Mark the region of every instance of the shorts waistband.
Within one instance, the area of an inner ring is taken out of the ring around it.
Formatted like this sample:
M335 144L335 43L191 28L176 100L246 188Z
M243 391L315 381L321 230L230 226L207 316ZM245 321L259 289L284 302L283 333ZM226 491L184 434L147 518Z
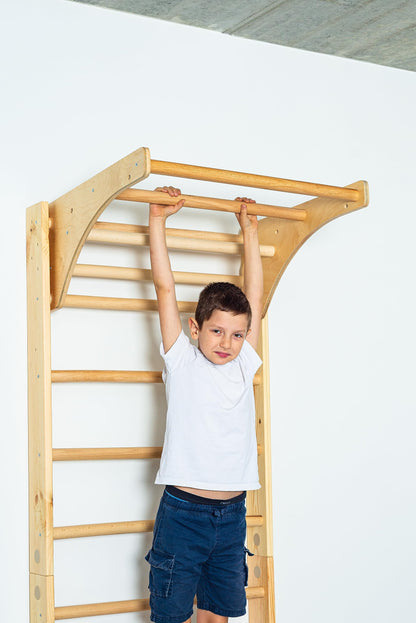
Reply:
M205 505L218 506L226 506L232 504L238 503L244 501L246 497L246 493L245 491L232 498L228 499L217 499L209 498L189 493L171 485L167 485L165 488L166 493L175 498L197 504Z

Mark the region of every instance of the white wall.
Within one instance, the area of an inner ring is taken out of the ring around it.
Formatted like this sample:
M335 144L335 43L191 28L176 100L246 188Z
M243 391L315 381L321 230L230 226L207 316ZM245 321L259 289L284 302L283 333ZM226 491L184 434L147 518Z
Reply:
M344 185L363 178L370 182L371 207L331 223L311 238L289 266L270 307L275 545L278 619L279 623L414 622L416 614L414 583L415 539L415 400L412 388L415 341L414 167L416 76L412 73L280 47L59 0L17 0L1 8L1 162L2 224L0 235L2 283L2 504L2 585L7 601L1 617L8 623L27 622L27 475L24 208L43 199L50 201L138 147L148 145L154 158ZM147 544L142 536L123 536L60 544L57 551L57 604L140 597L138 562ZM134 519L143 508L140 499L157 467L133 468L124 464L62 467L57 477L64 486L56 497L56 523ZM110 437L116 445L135 443L142 426L136 407L143 404L156 416L164 398L130 386L119 403L111 388L102 388L106 407L97 414L96 390L79 389L69 403L59 387L53 398L61 415L54 428L55 443L99 444ZM78 335L73 323L67 337L61 327L66 310L53 318L58 337L54 352L55 367L89 367L87 360L78 361L78 345L86 336L94 341L94 352L104 368L108 359L126 368L138 364L141 354L132 336L141 332L135 318L123 315L128 340L117 325L113 336L100 343L101 316L94 312L74 312L72 319L88 314L86 334ZM148 615L120 615L119 621L148 621ZM146 498L146 512L151 512L156 500ZM153 319L149 326L157 338Z

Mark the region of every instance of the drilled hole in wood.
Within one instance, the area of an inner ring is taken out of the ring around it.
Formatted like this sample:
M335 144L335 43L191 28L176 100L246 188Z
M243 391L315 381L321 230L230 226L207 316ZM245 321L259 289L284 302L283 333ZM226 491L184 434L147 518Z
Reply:
M35 586L34 594L36 599L39 600L41 596L40 586L39 588L39 586Z
M257 532L256 535L255 533L253 539L255 546L259 546L260 544L261 538L260 540L260 536Z
M260 578L261 574L261 570L259 566L256 566L254 569L254 574L257 579Z

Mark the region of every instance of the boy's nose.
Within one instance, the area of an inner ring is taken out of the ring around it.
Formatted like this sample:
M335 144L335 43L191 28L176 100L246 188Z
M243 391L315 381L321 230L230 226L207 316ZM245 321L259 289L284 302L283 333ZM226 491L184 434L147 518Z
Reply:
M221 346L225 348L229 348L231 343L231 339L229 336L223 335L221 341Z

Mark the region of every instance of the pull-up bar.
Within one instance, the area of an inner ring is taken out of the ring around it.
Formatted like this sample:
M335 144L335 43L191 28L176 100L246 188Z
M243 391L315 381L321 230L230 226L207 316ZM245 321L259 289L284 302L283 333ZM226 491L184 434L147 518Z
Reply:
M305 195L343 199L350 201L360 201L360 192L354 189L273 177L218 169L184 164L161 161L150 159L150 165L151 173L170 176L238 185Z
M222 199L188 195L181 195L173 198L165 192L136 189L127 189L119 194L117 199L147 203L158 203L164 205L168 205L175 204L182 200L186 201L183 206L220 211L239 213L241 208L241 201L226 200ZM300 209L283 207L264 204L248 203L247 210L249 214L272 217L278 217L293 220L301 221L305 220L307 213L304 209Z

